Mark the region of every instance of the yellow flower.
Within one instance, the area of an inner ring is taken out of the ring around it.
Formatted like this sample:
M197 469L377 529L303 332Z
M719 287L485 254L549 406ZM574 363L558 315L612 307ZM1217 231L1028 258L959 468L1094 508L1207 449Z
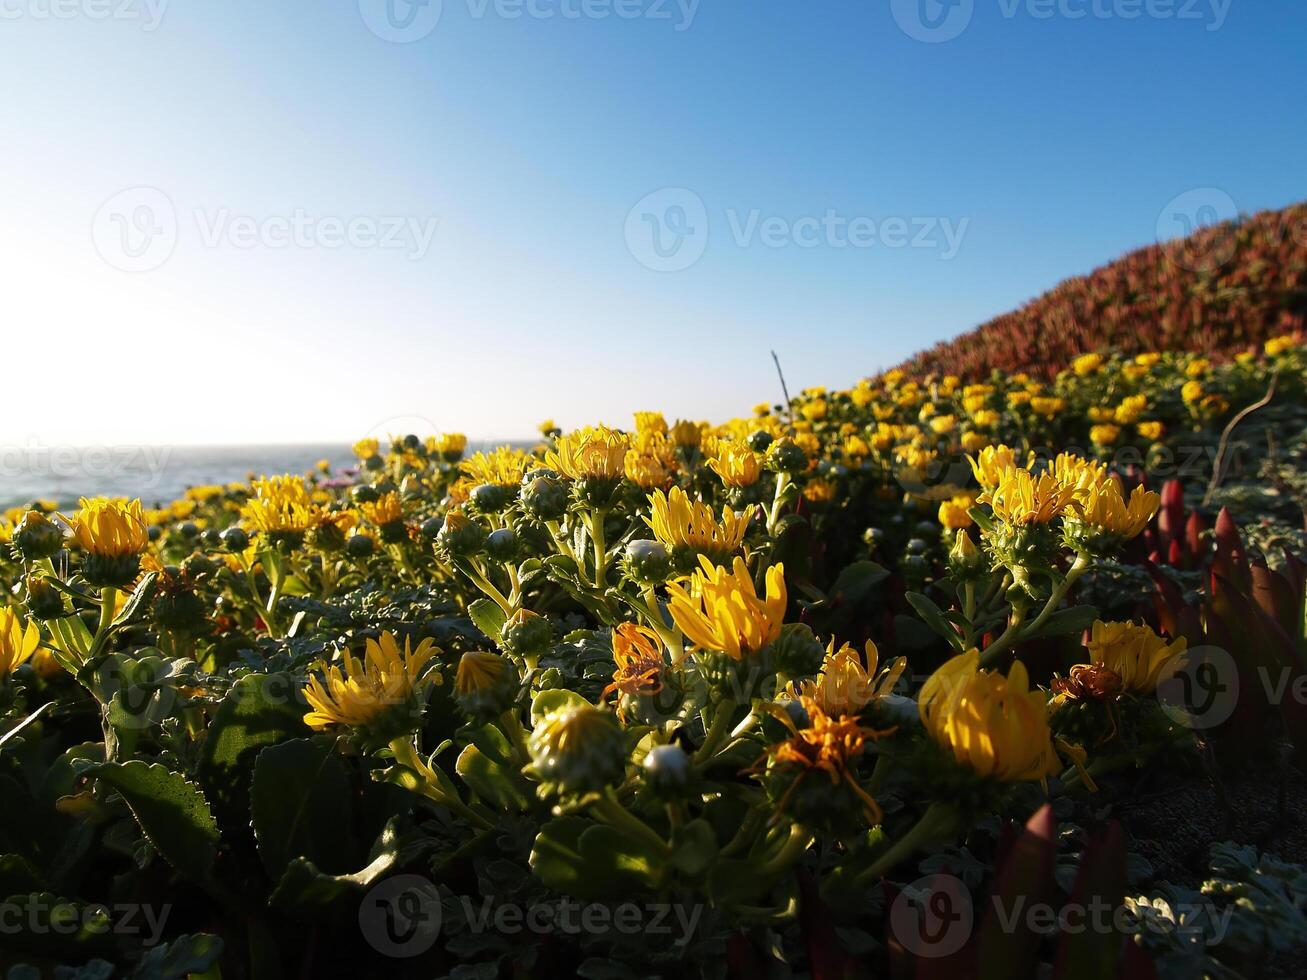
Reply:
M963 407L968 413L973 415L978 412L984 409L989 397L984 394L971 394L963 397Z
M1121 369L1124 377L1131 381L1137 381L1148 374L1149 370L1147 367L1136 364L1124 364Z
M846 438L843 446L843 450L846 456L856 460L870 455L871 449L865 439L858 435L851 435Z
M359 507L365 518L377 527L382 527L403 520L403 509L400 495L396 492L392 491L381 495L374 501L361 503Z
M1115 411L1113 408L1104 406L1093 406L1088 409L1088 416L1091 421L1097 423L1109 423L1113 421L1115 417Z
M1105 463L1089 460L1072 453L1060 453L1049 465L1047 471L1060 483L1081 492L1105 479L1107 474L1107 467Z
M1276 357L1292 349L1295 345L1295 340L1293 335L1286 334L1271 339L1265 342L1264 347L1265 354L1271 357Z
M643 435L651 432L666 435L669 430L668 423L661 412L653 411L636 411L634 415L635 427L638 434Z
M461 433L446 433L438 435L430 436L425 440L425 447L430 454L437 454L452 462L458 459L466 449L467 443L467 436Z
M943 415L931 418L930 423L930 427L934 433L942 435L952 433L957 427L957 418L953 415Z
M547 436L551 433L556 431L558 427L553 419L545 419L538 424L537 429L541 435Z
M969 527L974 523L968 512L974 503L973 498L968 495L958 495L941 503L938 512L938 518L942 526L950 531Z
M1182 637L1169 644L1149 627L1126 622L1108 622L1098 621L1093 624L1087 647L1092 663L1103 665L1120 678L1122 688L1143 695L1151 694L1155 690L1162 671L1171 660L1187 648L1187 640Z
M1146 352L1135 355L1134 363L1142 367L1149 368L1157 364L1161 359L1161 354L1156 352Z
M658 540L670 548L698 552L723 560L740 549L749 523L748 516L738 516L728 508L723 507L720 524L715 520L712 508L701 501L692 501L680 487L673 487L667 496L660 490L648 496L652 517L644 519Z
M1159 421L1147 421L1139 423L1135 428L1139 436L1150 441L1156 441L1161 439L1165 432L1165 427L1163 423Z
M647 490L664 487L670 482L674 474L674 468L670 467L664 459L657 455L643 453L635 449L630 449L626 454L624 464L624 473L627 479L641 488Z
M1197 378L1207 373L1210 367L1210 362L1205 358L1197 358L1189 363L1186 367L1185 371L1186 375L1192 378Z
M989 489L996 487L1009 470L1017 467L1016 451L1005 445L994 445L983 448L976 457L968 457L974 476L982 488Z
M1133 395L1125 397L1116 408L1114 414L1116 422L1123 425L1136 423L1148 405L1147 397L1143 395Z
M406 638L402 654L393 634L386 630L376 639L367 639L362 662L347 650L343 656L344 670L333 663L321 677L311 676L304 693L312 710L304 715L304 721L311 728L321 730L343 724L353 728L368 728L396 709L407 709L411 720L417 713L416 699L430 683L441 684L443 680L438 672L424 673L424 669L438 651L430 638L423 639L414 650Z
M256 495L242 507L242 516L254 530L277 534L301 534L321 523L321 510L312 502L304 481L299 477L284 475L254 480L251 485Z
M740 660L763 649L780 635L787 603L787 592L781 563L770 567L765 575L766 591L765 598L758 595L743 559L736 556L731 569L716 567L706 558L700 557L700 567L691 578L689 591L677 584L668 585L671 615L678 628L701 649L722 652L734 660Z
M1029 401L1031 409L1034 413L1047 419L1051 419L1061 413L1065 408L1065 400L1059 397L1045 396L1031 397Z
M148 530L140 500L127 501L120 499L94 498L81 498L79 502L80 509L70 523L73 539L79 547L89 554L105 558L119 558L139 555L145 551L149 544Z
M1075 518L1087 525L1107 531L1126 540L1132 539L1141 533L1160 507L1161 498L1158 493L1146 490L1141 486L1134 488L1127 501L1119 478L1112 476L1084 489L1071 506Z
M988 503L997 519L1009 525L1047 524L1060 515L1073 500L1077 489L1073 486L1066 486L1048 471L1035 477L1026 469L1013 468L1006 471L998 486L987 490L978 498L980 503Z
M679 419L671 428L669 435L673 443L678 447L690 449L698 447L702 440L702 429L697 423Z
M1204 394L1204 390L1200 381L1189 381L1184 384L1181 390L1183 401L1188 404L1201 400Z
M803 403L800 407L800 414L809 421L818 421L825 418L828 413L828 404L824 398L819 398Z
M802 491L804 499L812 503L828 503L835 498L837 491L836 484L829 480L818 478L809 481Z
M1042 691L1030 689L1027 671L1020 660L1014 662L1007 676L979 669L979 652L974 648L947 661L923 685L918 700L922 723L935 742L980 776L1005 781L1041 780L1060 770L1047 719L1047 704Z
M991 428L997 425L1000 419L999 412L992 410L982 410L974 413L973 418L974 425L984 428Z
M519 485L532 458L525 453L505 445L497 448L490 453L478 452L461 464L462 470L478 485L491 484L503 487L515 487Z
M751 486L758 482L762 473L762 460L748 445L737 443L723 443L715 458L709 460L709 465L727 487L742 488Z
M571 479L619 479L624 473L625 455L631 443L627 435L602 426L585 427L558 437L554 448L545 455L545 465Z
M810 774L820 774L827 777L832 787L844 787L852 791L860 803L867 823L874 826L882 820L882 810L875 800L859 783L856 776L856 764L864 751L866 741L885 734L860 725L855 718L846 716L834 718L825 712L815 700L804 696L799 700L808 716L808 725L802 729L796 728L787 715L781 716L792 732L790 738L767 748L768 772L798 771L796 775L775 801L776 813L783 813L804 779ZM827 803L821 810L828 814L834 807Z
M612 683L604 690L604 697L615 691L632 696L653 696L662 689L662 674L666 665L661 640L652 629L630 622L622 622L615 627L612 636L612 646L615 669Z
M8 676L13 670L27 661L36 651L40 643L40 631L35 622L24 623L17 613L11 607L0 608L0 680Z
M983 433L971 431L963 433L961 440L961 445L963 450L970 454L978 453L990 444L990 438Z
M1072 367L1076 375L1083 377L1097 372L1103 364L1103 358L1100 354L1094 353L1088 353L1075 358L1072 363Z
M825 659L816 679L804 681L789 688L795 698L811 698L827 715L856 715L872 702L890 693L908 665L905 657L896 658L878 677L879 655L876 644L869 640L865 644L866 666L856 650L846 643L836 652L833 638L828 645Z
M1097 446L1108 446L1114 444L1120 437L1120 427L1114 424L1101 424L1092 426L1090 430L1090 441Z
M379 449L379 441L375 438L368 437L360 440L353 445L353 451L360 460L365 460L378 455Z

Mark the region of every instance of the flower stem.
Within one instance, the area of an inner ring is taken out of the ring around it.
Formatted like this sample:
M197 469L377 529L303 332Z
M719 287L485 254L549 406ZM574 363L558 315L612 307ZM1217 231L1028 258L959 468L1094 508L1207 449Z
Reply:
M731 699L725 699L716 705L712 721L706 728L704 741L694 755L692 761L697 766L701 766L709 762L719 746L731 730L730 720L737 703Z
M670 852L670 846L653 828L628 810L617 798L611 787L608 787L594 804L597 812L606 822L626 832L652 848L658 853L664 855Z
M1019 607L1015 609L1012 621L1006 631L983 652L980 663L981 667L992 667L1000 656L1019 641L1021 637L1034 634L1056 610L1076 581L1091 565L1091 558L1086 553L1079 553L1066 575L1055 588L1039 614L1027 624L1023 626L1024 610Z
M954 833L959 823L959 817L955 806L951 803L937 801L932 803L913 826L887 849L874 863L857 876L858 881L865 884L885 875L913 853L923 847L942 840Z

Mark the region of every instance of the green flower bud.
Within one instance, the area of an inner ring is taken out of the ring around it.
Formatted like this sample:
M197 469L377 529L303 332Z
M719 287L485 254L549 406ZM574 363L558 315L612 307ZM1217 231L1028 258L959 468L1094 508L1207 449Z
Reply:
M487 553L492 559L502 562L510 562L515 561L519 550L519 542L514 530L503 528L490 533L486 540L486 547Z
M821 669L825 656L825 649L807 624L794 623L783 626L780 635L771 646L771 658L777 672L789 678L812 677Z
M470 557L479 553L485 545L486 533L481 525L463 513L455 511L448 513L445 517L443 525L436 538L436 549L444 554L453 557Z
M233 526L224 530L221 535L222 544L230 553L243 553L249 546L249 536L245 530L237 526Z
M505 624L501 633L501 643L506 651L515 656L525 658L536 658L549 649L553 636L552 626L547 619L527 609L520 609Z
M482 651L470 651L463 654L458 664L455 681L455 695L461 710L475 718L488 720L502 714L511 704L517 692L519 678L511 662L494 653Z
M566 487L557 477L537 475L524 485L521 494L521 503L527 513L542 521L555 521L561 519L568 509L568 492Z
M774 441L773 435L769 432L765 430L756 430L748 436L748 443L751 449L758 453L763 453L767 451Z
M600 791L621 781L625 775L627 756L624 734L612 714L592 705L562 707L544 716L531 734L528 746L531 758L530 770L541 782L542 795L578 795Z
M91 553L84 557L81 572L86 581L93 586L121 588L134 580L140 572L140 554L118 555L99 555Z
M363 559L371 556L375 551L376 544L373 538L368 534L353 534L347 541L345 549L347 556L356 559Z
M808 458L803 449L789 437L784 437L772 443L768 450L765 459L765 466L775 472L800 473L806 470L808 463Z
M951 576L960 582L973 581L984 576L987 569L986 557L975 544L965 529L957 529L955 542L949 554L948 565Z
M516 493L516 487L508 487L497 484L487 483L475 487L470 494L470 500L475 509L481 513L489 514L500 512L512 503Z
M64 547L63 532L43 514L34 510L29 510L19 522L13 532L12 539L14 545L26 561L34 561L51 557Z
M380 499L381 494L375 486L362 484L354 487L351 491L351 497L356 504L376 503Z
M679 746L672 744L654 746L646 755L643 761L643 768L646 785L662 798L672 799L682 796L690 785L693 769L690 758Z
M61 617L65 611L64 596L47 578L32 576L28 578L24 600L28 610L33 618L44 621Z
M624 550L623 561L623 569L628 577L642 585L656 585L666 581L672 570L672 561L670 553L664 544L655 540L641 539L629 542Z

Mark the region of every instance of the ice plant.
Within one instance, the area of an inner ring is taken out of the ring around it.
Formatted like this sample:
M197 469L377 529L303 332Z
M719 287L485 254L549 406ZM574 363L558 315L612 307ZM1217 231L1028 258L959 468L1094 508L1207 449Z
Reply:
M545 465L572 480L615 480L623 476L625 457L631 441L627 435L602 426L587 427L559 436L554 447L545 456Z
M1110 670L1120 680L1121 688L1134 694L1147 695L1155 691L1162 672L1173 659L1185 651L1188 642L1182 637L1169 643L1147 626L1126 622L1104 622L1100 620L1093 623L1089 641L1086 645L1090 662Z
M758 596L744 560L737 556L730 568L714 565L706 558L700 557L700 568L695 571L687 589L677 584L669 585L670 613L676 625L688 639L704 650L724 653L733 660L739 661L763 649L780 635L787 603L787 595L782 564L767 569L765 596Z
M709 461L709 466L728 488L744 488L752 486L757 483L763 472L761 457L746 445L735 443L725 443L720 448L717 455Z
M265 533L275 540L296 541L320 522L322 516L319 506L313 502L302 478L286 475L260 478L252 482L253 496L242 509L242 517L252 530Z
M1141 534L1161 506L1161 496L1157 493L1137 486L1126 498L1119 478L1112 476L1094 483L1083 490L1072 503L1066 521L1068 540L1091 552L1105 555L1122 542L1131 540Z

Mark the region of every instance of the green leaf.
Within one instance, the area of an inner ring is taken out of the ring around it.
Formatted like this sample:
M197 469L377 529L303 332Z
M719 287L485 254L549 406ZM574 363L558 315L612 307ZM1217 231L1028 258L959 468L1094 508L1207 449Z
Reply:
M298 857L291 859L269 900L271 905L282 908L309 910L327 908L347 896L363 890L408 858L411 848L409 842L398 833L398 818L391 818L371 851L368 864L360 870L351 874L328 874L321 871L308 858Z
M468 744L456 760L455 771L482 800L504 810L521 811L528 808L531 801L522 784L521 780L513 770L489 757L476 744Z
M219 841L219 832L208 803L198 787L181 775L160 764L147 764L139 759L124 763L106 763L90 767L87 772L114 789L123 797L146 837L160 854L177 870L193 881L202 882L209 877Z
M934 602L922 593L908 591L904 596L920 617L922 621L936 633L948 641L955 650L961 651L963 639Z
M669 862L679 870L690 876L697 876L706 871L717 858L719 848L714 831L709 823L702 819L696 819L674 829L671 836L672 855Z
M542 827L535 840L530 857L530 864L537 877L548 887L556 891L584 898L597 897L607 891L612 881L601 868L588 868L580 848L580 837L589 828L595 826L592 822L576 816L565 816L551 820Z
M158 572L150 572L143 577L127 601L119 614L113 621L112 626L117 627L122 626L134 620L142 611L143 606L151 600L157 590Z
M855 562L845 567L840 573L831 587L829 595L833 598L839 597L844 603L856 606L862 604L868 597L874 587L886 579L889 574L888 570L873 561L864 560Z
M266 746L290 739L307 737L311 732L303 721L304 708L298 703L295 680L286 674L249 674L236 681L218 709L204 742L197 777L223 826L230 829L247 827L250 809L249 794L250 776L257 753Z
M130 980L178 980L207 972L216 964L221 956L224 948L223 940L216 935L202 934L182 935L166 943L149 948L141 958L136 968L130 975Z
M263 748L254 765L251 793L251 817L259 855L269 874L276 880L293 857L306 857L320 867L336 868L355 857L351 827L351 790L349 778L335 751L333 740L298 739Z
M104 907L90 906L47 892L28 892L8 895L0 899L0 908L5 914L0 962L8 964L15 955L49 958L57 962L82 962L98 954L113 955L112 921Z
M536 695L532 703L531 712L532 725L538 724L541 719L552 711L571 706L591 706L590 702L580 695L572 691L560 688L543 691Z
M488 598L481 598L471 603L468 607L468 614L479 630L494 642L498 643L507 618L502 609L497 603Z

